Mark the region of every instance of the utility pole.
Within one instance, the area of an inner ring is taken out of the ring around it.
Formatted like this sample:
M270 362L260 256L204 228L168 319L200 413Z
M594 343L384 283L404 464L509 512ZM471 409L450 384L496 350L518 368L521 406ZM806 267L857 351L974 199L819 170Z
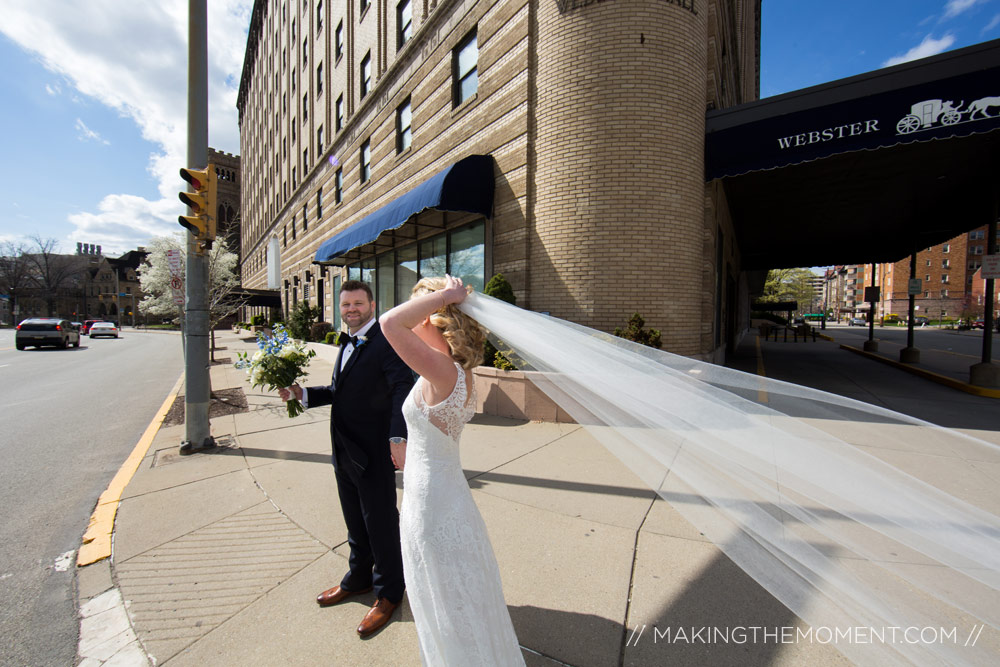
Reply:
M209 417L210 391L208 351L208 259L205 243L195 235L188 235L186 262L185 347L185 416L186 438L180 447L180 454L189 454L216 446L210 431ZM189 19L188 130L187 163L189 168L208 169L208 93L207 70L207 0L189 0Z

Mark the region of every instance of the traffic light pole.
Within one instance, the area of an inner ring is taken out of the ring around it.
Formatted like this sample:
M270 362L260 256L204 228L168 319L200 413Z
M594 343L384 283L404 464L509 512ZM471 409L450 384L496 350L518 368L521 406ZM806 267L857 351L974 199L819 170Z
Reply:
M210 432L209 417L210 392L208 348L208 259L203 242L189 233L186 260L185 349L185 414L186 440L181 444L180 454L188 454L216 446ZM189 167L208 168L208 95L207 72L207 0L189 0L189 49L188 130L187 163Z

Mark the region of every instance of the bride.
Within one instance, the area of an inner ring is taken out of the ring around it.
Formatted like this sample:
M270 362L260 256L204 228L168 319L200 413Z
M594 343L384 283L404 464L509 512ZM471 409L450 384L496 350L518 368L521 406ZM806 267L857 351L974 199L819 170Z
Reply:
M476 402L471 370L481 362L485 334L477 323L455 307L469 294L460 279L449 277L421 279L413 289L411 299L380 317L382 331L401 359L420 376L402 407L410 438L406 445L393 444L393 460L404 472L404 493L400 517L400 528L406 588L417 631L422 662L426 665L524 665L502 591L500 574L484 523L474 501L461 467L458 444L465 424L474 414Z

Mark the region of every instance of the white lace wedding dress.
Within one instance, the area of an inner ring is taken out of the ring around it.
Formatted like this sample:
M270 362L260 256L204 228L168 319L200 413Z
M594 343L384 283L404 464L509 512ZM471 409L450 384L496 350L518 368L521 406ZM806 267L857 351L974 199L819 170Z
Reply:
M421 393L423 379L418 380L402 407L408 430L400 527L407 597L415 620L423 665L451 667L525 665L502 592L499 570L485 526L461 468L458 444L465 424L475 412L474 389L468 392L466 372L456 362L457 378L453 392L442 402L433 406L425 406Z

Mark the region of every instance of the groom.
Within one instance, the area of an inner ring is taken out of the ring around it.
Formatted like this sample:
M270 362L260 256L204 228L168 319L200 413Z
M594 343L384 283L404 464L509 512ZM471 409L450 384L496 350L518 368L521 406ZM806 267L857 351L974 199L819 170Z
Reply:
M351 279L342 285L340 293L340 312L351 336L341 334L341 348L335 366L331 385L302 388L296 385L278 392L285 401L293 394L308 407L331 405L331 433L333 445L333 462L341 507L347 528L350 549L349 570L339 585L325 591L316 600L322 606L334 605L351 596L375 589L376 602L357 628L358 635L366 638L388 622L403 596L404 586L394 468L390 453L390 438L395 449L405 442L406 428L401 410L403 402L414 383L413 375L388 344L375 320L375 305L369 284Z

